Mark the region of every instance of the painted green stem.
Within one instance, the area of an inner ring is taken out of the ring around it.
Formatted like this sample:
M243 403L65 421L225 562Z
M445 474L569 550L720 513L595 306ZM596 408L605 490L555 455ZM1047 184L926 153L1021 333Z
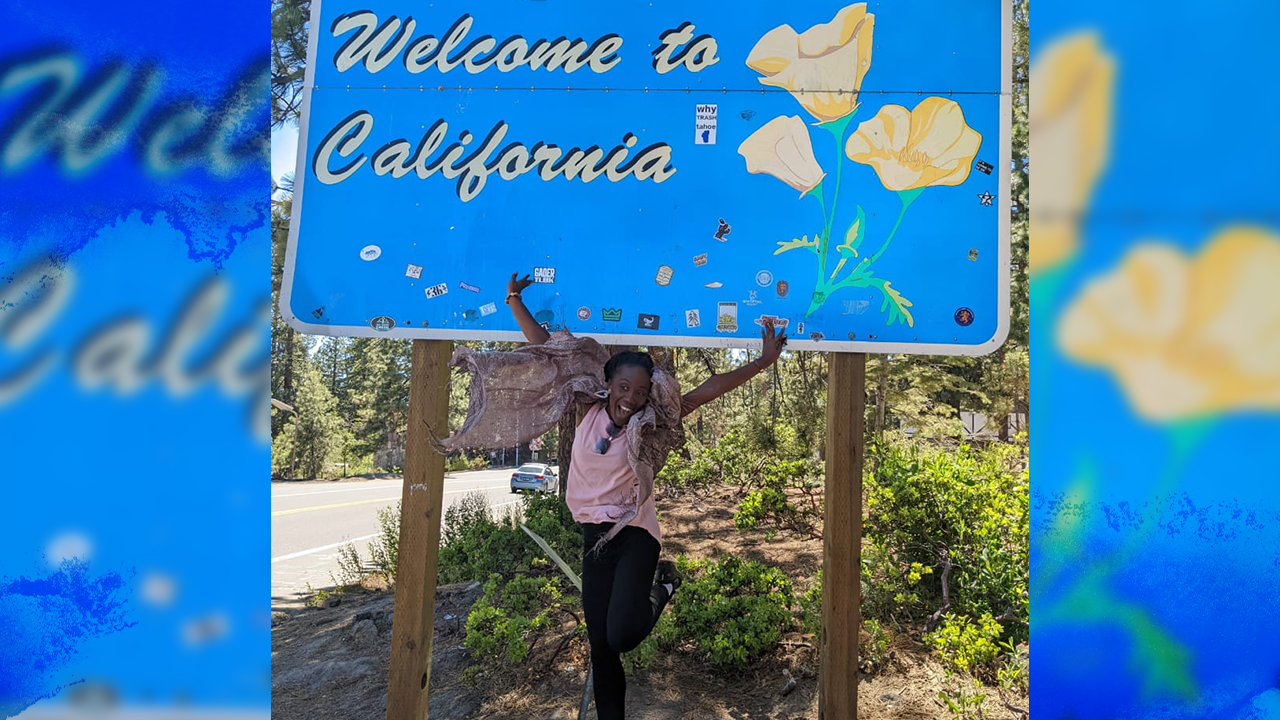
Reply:
M848 282L855 279L859 272L873 264L888 248L895 236L908 208L919 196L925 188L914 188L916 189L898 192L902 206L894 225L881 246L874 254L864 257L848 276L834 285L833 290L851 286Z
M899 193L901 204L901 210L893 227L881 247L875 254L870 257L869 264L878 259L887 249L895 236L908 208L919 196L923 192L924 188L917 188L912 190L903 191Z
M823 214L824 223L821 237L817 241L818 269L817 279L810 306L806 313L806 318L823 304L831 291L825 275L825 271L832 228L837 210L844 159L842 150L844 136L848 126L857 112L856 106L854 111L842 118L826 123L819 123L818 126L831 133L836 141L837 161L836 180L832 198L832 206L829 213L826 208L823 189L825 179L806 194L813 194L818 198Z
M818 284L815 289L818 290L823 290L823 268L826 244L826 237L829 233L829 220L824 226L824 230L823 237L814 239L817 244L817 253L819 262L818 277ZM805 194L812 195L818 200L823 216L825 221L828 216L825 205L824 194L823 190L825 182L825 177L819 184Z
M832 134L835 140L837 164L836 173L836 181L833 194L831 212L827 214L825 228L819 251L819 283L825 285L824 277L831 232L837 212L844 159L843 152L843 143L844 135L850 122L856 114L856 107L850 114L837 120L817 125Z

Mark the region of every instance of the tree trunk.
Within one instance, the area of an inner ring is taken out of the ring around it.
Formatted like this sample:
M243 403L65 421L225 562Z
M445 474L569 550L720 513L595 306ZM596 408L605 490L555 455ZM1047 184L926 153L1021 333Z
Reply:
M289 404L294 404L296 400L293 390L293 363L294 357L293 353L294 329L287 327L285 335L285 363L283 384L285 397L284 400Z
M559 496L563 502L566 496L573 442L575 437L577 420L575 403L571 403L559 420L558 427L558 435L557 456L559 472Z
M1007 407L1003 402L996 402L994 406L1000 408L1000 412L994 413L1001 416L991 419L998 422L998 440L1003 443L1008 441L1009 408L1016 404L1016 400ZM999 369L1001 379L1005 377L1005 367L1006 347L1003 343L996 351L993 361ZM1001 384L1007 386L1000 388L1002 396L1008 385L1004 383Z
M883 437L886 414L887 402L888 370L888 363L887 356L881 356L878 375L877 398L877 408L875 428L875 434L878 445L883 442Z
M772 369L772 374L770 402L770 416L772 421L776 422L778 415L778 404L777 400L778 394L778 386L780 383L780 378L776 363L775 363Z

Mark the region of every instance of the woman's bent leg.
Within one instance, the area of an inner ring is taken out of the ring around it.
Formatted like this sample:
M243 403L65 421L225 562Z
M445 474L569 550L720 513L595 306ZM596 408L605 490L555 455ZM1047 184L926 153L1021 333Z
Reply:
M597 538L612 526L608 524L583 524L584 546L583 571L583 606L587 627L593 673L593 686L598 719L603 720L620 720L623 716L625 700L625 677L619 653L613 649L608 640L608 626L609 608L614 586L619 547L615 545L619 537L608 543L598 557L584 551L593 547Z
M617 561L612 584L612 596L609 602L607 623L608 643L615 652L624 653L634 649L649 635L656 621L660 607L656 607L651 599L651 592L660 549L658 541L644 529L628 526L608 544L617 543ZM664 596L666 590L659 590Z

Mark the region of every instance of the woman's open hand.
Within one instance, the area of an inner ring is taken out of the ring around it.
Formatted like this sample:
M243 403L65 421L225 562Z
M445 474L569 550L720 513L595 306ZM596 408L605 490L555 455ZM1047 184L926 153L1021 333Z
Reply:
M528 273L522 279L517 279L518 272L513 272L508 284L508 296L512 293L520 294L526 288L534 283Z
M785 330L779 329L775 332L774 320L770 318L765 320L762 330L762 359L766 367L776 362L787 341Z

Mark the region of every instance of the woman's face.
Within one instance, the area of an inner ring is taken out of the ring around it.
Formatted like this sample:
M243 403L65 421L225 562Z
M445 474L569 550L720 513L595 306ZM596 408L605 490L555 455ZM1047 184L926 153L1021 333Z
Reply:
M625 365L616 369L608 384L609 394L607 409L611 420L617 427L625 427L630 418L647 404L651 385L651 378L643 367L632 365Z

